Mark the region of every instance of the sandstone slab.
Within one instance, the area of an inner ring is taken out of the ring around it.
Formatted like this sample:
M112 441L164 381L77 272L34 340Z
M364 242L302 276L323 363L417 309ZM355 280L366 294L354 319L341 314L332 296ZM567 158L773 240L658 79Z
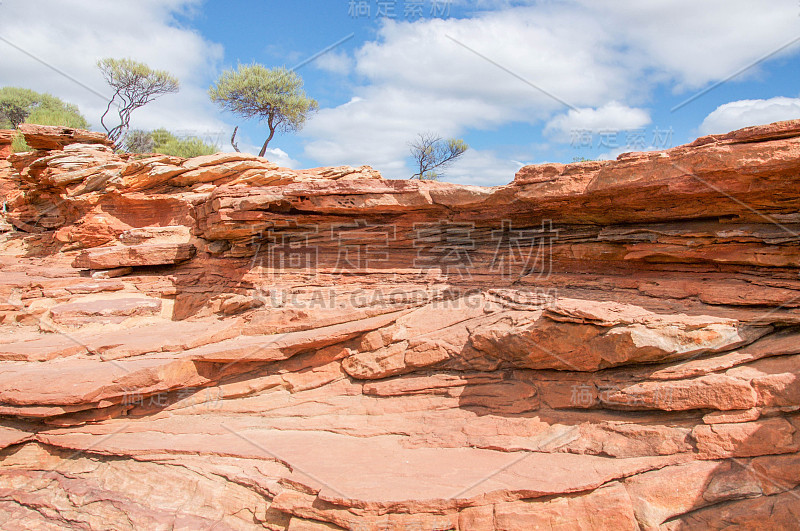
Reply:
M193 258L196 251L194 245L187 243L146 244L93 249L82 252L74 261L73 267L86 269L101 270L107 270L126 267L153 266L158 265L170 265Z

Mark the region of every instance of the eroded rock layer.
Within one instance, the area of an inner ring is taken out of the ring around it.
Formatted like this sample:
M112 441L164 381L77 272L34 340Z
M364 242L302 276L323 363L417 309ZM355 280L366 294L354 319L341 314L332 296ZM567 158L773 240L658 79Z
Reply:
M431 182L385 180L368 166L290 170L242 153L192 158L116 155L104 137L82 131L37 127L21 131L35 151L0 157L0 193L4 194L0 276L0 527L12 529L355 529L359 530L678 529L764 528L797 529L800 511L800 120L710 136L667 151L624 154L615 161L525 167L508 186L486 188Z

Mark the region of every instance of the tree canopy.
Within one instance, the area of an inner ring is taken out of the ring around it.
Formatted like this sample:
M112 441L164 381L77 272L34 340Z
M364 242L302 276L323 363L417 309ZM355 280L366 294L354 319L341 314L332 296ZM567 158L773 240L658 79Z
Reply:
M163 94L174 93L179 90L179 81L167 71L161 70L155 70L143 63L128 59L106 58L98 61L97 65L106 81L115 91L107 106L105 113L101 116L101 123L106 131L110 140L115 142L126 133L130 125L130 118L133 111L145 105ZM115 104L117 105L118 123L109 129L105 119Z
M416 140L410 143L411 155L418 171L410 177L425 180L438 180L443 174L443 169L449 165L468 150L468 146L463 140L453 138L446 140L432 133L424 133L418 135Z
M14 87L2 87L0 91L0 128L15 128L24 123L29 123L43 125L52 125L85 129L89 127L87 120L81 115L77 106L73 104L67 103L56 97L46 93L39 93L29 89Z
M304 91L302 78L293 71L283 67L269 69L259 64L239 65L237 69L225 71L209 89L209 97L223 109L246 119L256 118L267 123L269 134L262 147L259 156L264 156L268 145L276 132L291 132L301 129L310 113L318 109L317 101L306 96Z

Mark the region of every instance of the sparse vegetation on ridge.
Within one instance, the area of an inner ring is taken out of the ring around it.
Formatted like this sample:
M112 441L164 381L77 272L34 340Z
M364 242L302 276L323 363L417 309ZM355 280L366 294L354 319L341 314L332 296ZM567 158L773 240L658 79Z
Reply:
M443 174L443 170L467 151L469 147L463 140L453 138L445 140L432 133L421 133L410 145L411 155L418 171L412 175L410 179L431 180L438 180Z
M25 88L8 86L0 88L0 129L15 129L24 123L59 126L85 129L89 129L89 123L76 106L48 93L41 93ZM22 136L18 134L11 145L14 152L22 152L30 150Z
M131 153L158 153L186 158L212 154L218 151L217 146L205 143L202 139L195 137L179 138L165 129L161 128L151 132L140 130L133 130L127 135L125 143L125 150Z

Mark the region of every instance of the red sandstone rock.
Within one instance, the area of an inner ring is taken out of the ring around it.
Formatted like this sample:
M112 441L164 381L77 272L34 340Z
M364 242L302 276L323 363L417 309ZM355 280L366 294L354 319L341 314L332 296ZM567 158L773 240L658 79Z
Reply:
M12 152L11 146L13 139L17 132L13 130L0 130L0 160L7 158Z
M797 452L800 446L793 441L793 434L796 430L787 420L779 418L774 418L750 422L727 424L715 424L708 426L697 426L693 432L701 456L710 459L726 457L744 457L792 452Z
M118 323L129 317L140 316L157 315L161 309L161 303L160 299L136 298L117 298L105 300L96 300L58 305L50 309L50 316L54 322L59 324L96 323Z
M25 138L26 142L31 148L46 150L60 149L69 144L98 144L108 146L113 146L113 142L109 141L105 134L78 129L54 126L49 126L30 124L21 124L19 128Z
M103 279L114 278L126 275L132 272L132 267L118 267L110 269L102 270L97 270L92 272L91 277L98 279Z
M291 170L243 153L191 158L115 155L101 135L58 128L28 128L27 135L37 151L0 159L0 192L15 230L0 237L0 527L30 528L431 529L656 529L796 527L800 478L800 328L800 215L800 122L794 121L714 135L662 152L624 154L616 161L525 167L507 187L487 188L431 182L387 181L368 166Z
M134 246L120 246L94 249L82 252L74 261L73 266L78 268L91 269L112 269L116 268L173 264L190 259L195 255L195 246L188 244L146 244Z

